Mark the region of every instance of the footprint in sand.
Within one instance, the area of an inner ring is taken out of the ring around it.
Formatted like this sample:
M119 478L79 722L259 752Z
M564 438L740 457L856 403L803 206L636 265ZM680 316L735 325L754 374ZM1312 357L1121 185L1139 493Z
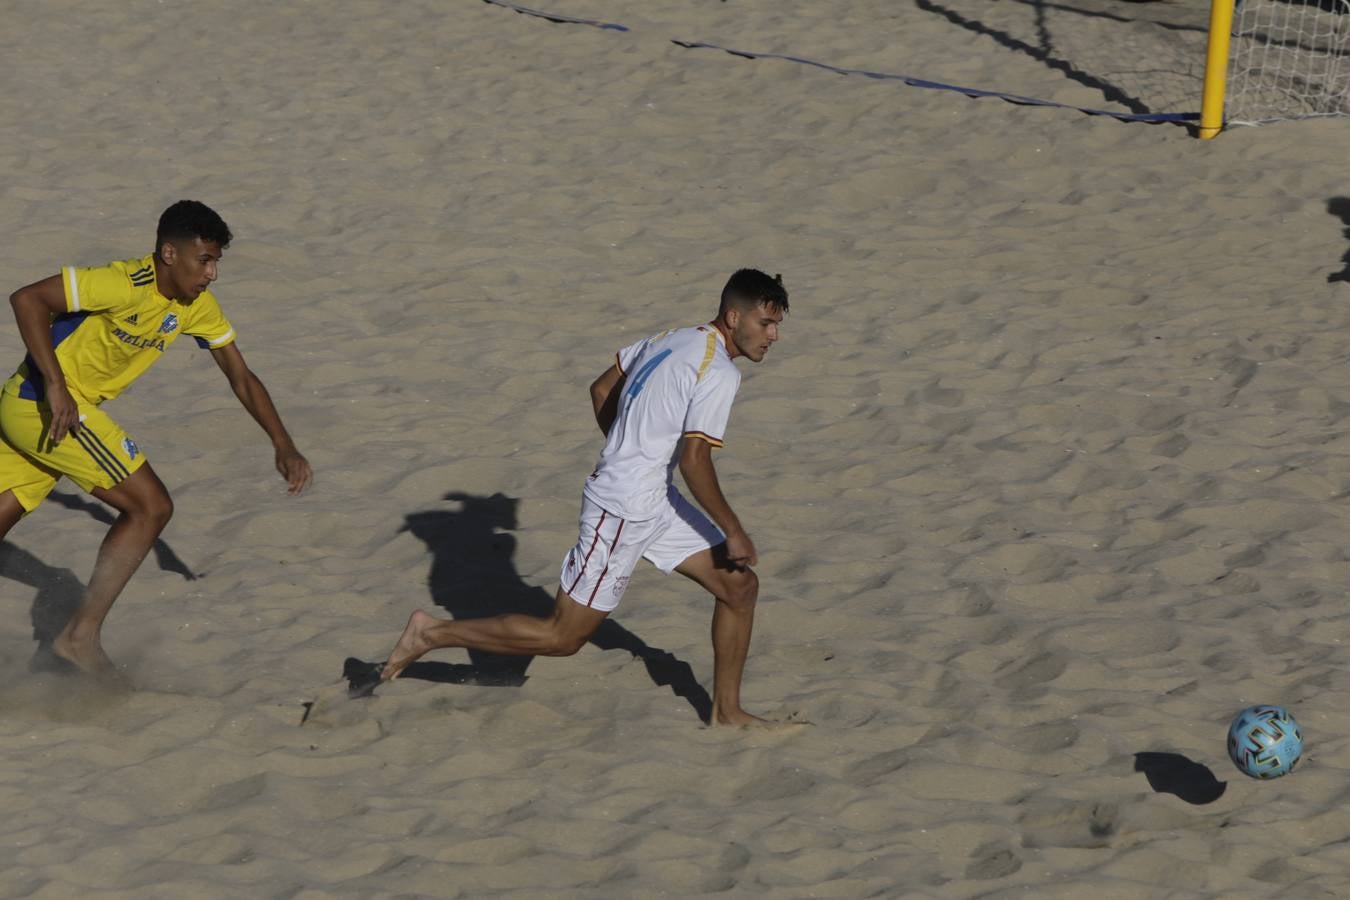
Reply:
M1052 801L1022 815L1018 823L1023 829L1023 846L1030 848L1047 847L1070 848L1097 848L1109 846L1111 839L1120 831L1120 810L1117 804L1108 802L1086 803L1063 801Z
M1058 678L1067 669L1067 662L1063 654L1055 651L1041 652L1011 671L996 678L995 683L1001 688L1016 691L1039 686Z
M1022 866L1022 862L1010 847L1001 842L996 841L981 845L971 854L971 860L965 871L965 878L973 880L991 880L1001 878L1016 873Z

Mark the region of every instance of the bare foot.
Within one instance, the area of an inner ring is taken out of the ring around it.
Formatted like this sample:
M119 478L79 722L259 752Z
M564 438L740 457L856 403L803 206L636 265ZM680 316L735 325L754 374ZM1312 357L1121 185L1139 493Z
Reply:
M431 645L425 636L426 629L437 621L425 612L418 610L413 612L395 647L389 656L380 674L380 681L389 681L397 678L405 668L430 649Z
M98 640L78 643L72 642L62 633L52 640L51 651L58 657L67 661L86 674L102 680L121 682L125 680L111 659L107 656Z
M812 726L811 722L797 718L797 712L790 713L786 719L768 719L750 714L738 708L733 712L724 712L714 706L709 725L716 727L734 727L764 731L781 732L793 731L804 726Z
M744 728L773 726L777 723L748 713L742 709L738 708L728 711L724 711L714 706L710 719L710 724L714 726L727 726Z

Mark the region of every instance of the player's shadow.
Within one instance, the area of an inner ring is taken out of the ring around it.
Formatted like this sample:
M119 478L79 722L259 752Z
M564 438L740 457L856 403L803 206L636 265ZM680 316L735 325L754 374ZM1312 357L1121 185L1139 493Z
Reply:
M53 491L47 498L47 502L55 503L68 509L85 512L97 521L111 526L117 520L114 512L101 503L85 499L81 496ZM188 581L196 580L200 576L192 571L163 539L156 539L152 551L161 570L181 575Z
M523 582L513 563L517 540L509 532L517 527L518 500L498 493L486 497L451 491L443 499L459 503L459 509L418 512L406 516L404 528L424 542L433 557L428 582L433 602L456 619L473 619L511 613L548 617L554 608L554 596L543 589ZM601 624L589 642L603 650L620 649L641 660L655 685L669 686L673 693L687 701L703 721L710 720L712 700L697 680L690 666L669 652L650 646L610 617ZM420 661L412 664L399 676L446 683L520 686L534 657L497 655L469 649L469 664Z
M1343 236L1350 241L1350 197L1338 196L1329 199L1327 203L1327 211L1341 220L1343 227ZM1350 248L1343 255L1341 259L1344 264L1344 270L1328 275L1327 279L1328 283L1342 282L1350 283Z
M6 541L0 543L0 576L37 590L29 614L39 655L48 648L55 637L64 627L83 597L85 586L72 570L47 564L26 550ZM100 522L111 524L115 519L114 515L101 504L72 495L53 491L47 500L67 508L85 512ZM155 556L161 569L183 575L188 581L198 578L163 540L157 540L154 547ZM41 665L41 656L35 658L35 664Z
M1134 770L1144 774L1151 788L1157 793L1170 793L1193 805L1204 805L1214 802L1224 794L1227 783L1218 780L1209 768L1180 754L1160 752L1141 752L1135 754Z
M84 585L70 569L50 566L27 551L8 542L0 542L0 576L27 586L36 590L30 613L34 639L41 649L47 647L64 626L78 606L84 591Z

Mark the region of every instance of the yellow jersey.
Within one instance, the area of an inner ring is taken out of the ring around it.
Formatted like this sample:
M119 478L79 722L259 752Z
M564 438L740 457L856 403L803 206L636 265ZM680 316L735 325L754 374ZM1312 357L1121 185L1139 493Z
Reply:
M69 390L77 402L97 405L118 395L158 360L180 333L193 336L201 347L211 349L223 347L235 340L235 333L209 289L188 303L167 299L157 291L153 256L115 262L96 268L65 267L61 273L68 312L52 317L52 342ZM29 355L4 387L4 392L35 401L45 401L44 379Z

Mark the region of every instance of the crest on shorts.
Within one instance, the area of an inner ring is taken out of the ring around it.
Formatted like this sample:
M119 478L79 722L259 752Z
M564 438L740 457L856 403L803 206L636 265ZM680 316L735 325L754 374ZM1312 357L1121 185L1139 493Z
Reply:
M168 334L174 331L178 326L178 317L173 313L169 313L165 317L159 329L159 333Z
M615 598L620 598L623 594L629 582L630 578L629 576L624 576L615 579L613 590L613 594Z
M136 443L128 437L125 437L122 442L122 447L130 459L133 460L138 456L139 449Z

